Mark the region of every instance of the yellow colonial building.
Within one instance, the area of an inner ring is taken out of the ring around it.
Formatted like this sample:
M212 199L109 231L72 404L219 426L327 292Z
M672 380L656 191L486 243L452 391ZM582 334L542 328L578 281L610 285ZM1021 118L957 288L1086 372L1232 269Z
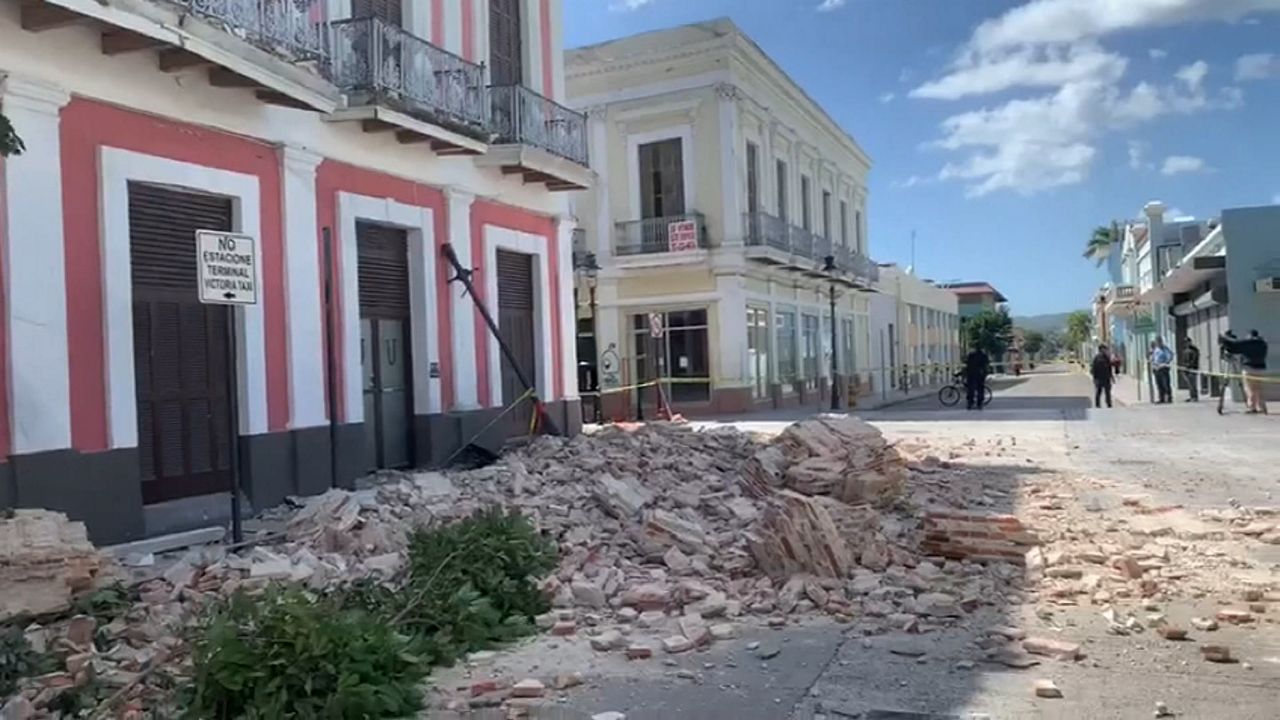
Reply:
M633 393L618 390L659 379L664 397L680 412L716 412L827 402L833 385L842 397L869 391L871 334L868 310L880 270L867 256L867 178L871 161L857 143L733 22L723 19L633 36L566 52L565 66L568 104L588 114L589 154L597 185L576 195L579 346L584 392L598 383L605 393L605 416L618 417L637 402ZM641 400L648 406L657 401L658 393L649 389Z

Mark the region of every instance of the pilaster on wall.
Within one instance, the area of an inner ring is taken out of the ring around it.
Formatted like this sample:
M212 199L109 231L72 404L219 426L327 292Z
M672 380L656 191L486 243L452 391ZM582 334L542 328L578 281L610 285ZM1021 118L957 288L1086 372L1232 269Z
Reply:
M576 353L577 328L574 295L574 274L572 240L572 233L577 224L576 218L560 215L556 220L559 282L558 287L560 295L559 309L560 315L560 336L557 340L561 345L561 368L563 393L559 400L570 400L578 398L577 368L578 364Z
M717 93L721 144L720 153L720 169L722 192L722 243L727 244L741 244L743 240L742 211L743 206L739 180L742 174L739 170L739 116L738 103L739 91L733 84L723 83L715 87Z
M475 368L467 369L468 359L476 357L476 337L474 332L476 313L473 299L467 296L461 283L451 283L448 288L449 309L452 329L452 356L455 362L454 383L454 410L473 410L479 408L477 372ZM473 194L453 188L447 188L444 192L447 205L447 238L463 267L472 268L476 264L472 257L471 212L475 198ZM447 271L452 277L452 267Z
M286 326L289 388L289 428L295 429L325 425L327 421L325 404L324 331L321 298L323 287L318 244L316 171L323 159L320 155L292 146L284 146L281 150L283 167L282 196L284 238L286 310L289 321Z
M718 275L716 279L716 289L718 298L717 311L719 338L718 365L714 372L716 388L741 387L748 384L746 369L748 352L745 287L743 277L736 275Z
M0 81L0 105L25 145L25 151L4 161L2 186L6 189L5 217L0 219L5 229L4 268L5 343L9 354L5 380L10 394L9 412L13 437L10 447L14 453L30 453L71 447L70 373L68 347L61 166L60 111L71 98L62 88L10 75Z

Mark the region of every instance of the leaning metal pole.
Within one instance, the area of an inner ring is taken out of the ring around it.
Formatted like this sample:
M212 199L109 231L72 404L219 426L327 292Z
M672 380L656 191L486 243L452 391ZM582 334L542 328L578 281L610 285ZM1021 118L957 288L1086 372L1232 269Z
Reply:
M531 393L539 423L545 423L544 427L552 433L558 434L559 430L552 421L537 393L536 388L525 374L512 350L502 336L498 326L485 304L476 293L472 280L473 270L462 266L451 244L447 243L441 247L441 253L454 269L455 274L448 282L461 282L467 295L470 296L496 341L503 355L512 368L522 387Z

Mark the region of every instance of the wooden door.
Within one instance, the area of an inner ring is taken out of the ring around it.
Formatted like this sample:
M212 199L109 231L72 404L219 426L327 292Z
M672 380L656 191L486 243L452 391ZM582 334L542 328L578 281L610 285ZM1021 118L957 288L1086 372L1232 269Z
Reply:
M513 353L525 378L536 387L537 374L533 260L533 255L497 250L498 315L500 334ZM501 369L502 397L504 404L513 403L526 392L514 368L503 353ZM532 413L532 403L524 402L513 413L515 420L526 428Z
M231 490L231 436L228 325L230 311L227 307L201 304L197 298L196 230L231 230L232 207L229 199L130 182L128 196L139 463L144 503L150 503Z
M523 70L520 0L490 0L489 8L490 38L490 83L495 86L518 85L524 81Z
M358 284L361 324L361 355L366 433L369 469L403 468L413 464L414 456L412 441L412 392L411 317L406 233L402 230L369 224L359 223L357 229Z

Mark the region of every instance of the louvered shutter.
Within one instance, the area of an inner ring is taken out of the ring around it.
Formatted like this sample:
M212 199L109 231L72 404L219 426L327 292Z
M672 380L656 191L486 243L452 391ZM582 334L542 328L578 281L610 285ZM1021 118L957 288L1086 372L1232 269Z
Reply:
M352 18L367 18L372 17L382 20L391 25L402 28L402 7L401 0L352 0Z
M406 233L402 230L364 223L357 227L358 249L358 275L359 303L362 317L408 318L410 314L409 286Z
M520 0L490 0L489 8L490 46L490 74L491 84L498 86L522 84L523 78Z
M129 184L129 216L139 460L144 502L148 503L227 490L230 486L230 436L227 329L228 311L225 307L201 305L197 299L196 230L231 230L232 207L230 199L144 184Z

